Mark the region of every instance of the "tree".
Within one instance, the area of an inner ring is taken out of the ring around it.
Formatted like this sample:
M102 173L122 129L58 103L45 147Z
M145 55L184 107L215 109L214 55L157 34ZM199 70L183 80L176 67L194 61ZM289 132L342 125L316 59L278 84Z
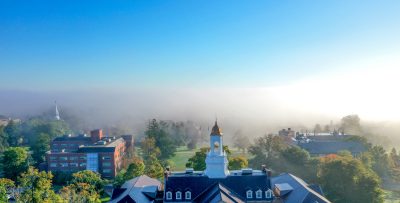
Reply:
M72 178L69 185L63 187L60 191L60 196L69 203L75 203L100 202L100 197L102 193L105 182L106 181L102 180L100 174L87 170L83 170L85 171L80 171L72 174Z
M74 183L76 184L71 184L67 186L64 186L60 191L60 195L63 200L68 203L88 203L101 202L99 193L97 193L94 186L87 183Z
M100 174L89 170L83 170L85 171L80 171L72 174L72 177L71 184L75 185L74 186L74 188L81 188L82 190L81 186L84 188L86 188L82 183L92 186L96 193L101 194L102 194L105 181L102 179Z
M128 180L133 178L144 174L145 166L142 159L134 158L133 161L128 167L126 171L126 174L125 179Z
M151 156L153 156L158 157L160 154L161 153L159 148L156 146L156 142L154 138L151 138L147 137L143 139L141 143L142 154L144 159L146 160L147 159Z
M341 125L340 130L346 134L357 135L361 134L361 128L360 119L358 115L350 115L343 117L341 120Z
M21 147L9 147L4 151L2 159L3 170L5 177L9 178L15 181L17 178L21 173L26 171L28 167L28 153L26 149Z
M52 176L51 172L43 172L45 171L40 172L36 169L30 166L27 172L21 174L20 179L19 177L20 186L25 189L22 193L18 201L27 202L39 203L44 202L60 202L61 200L59 196L55 194L55 193L52 189L52 180L53 176Z
M0 126L0 152L2 152L9 146L8 141L8 136L6 132L4 131L4 127L2 126Z
M234 136L234 146L238 148L243 151L244 154L246 150L250 145L250 141L248 137L244 136L240 130L236 132Z
M166 160L174 155L176 151L176 146L175 146L173 141L170 137L166 130L158 123L156 119L152 119L149 123L147 127L147 129L145 133L148 139L149 138L153 138L155 141L155 146L160 149L160 154L156 157L162 160ZM161 123L162 126L165 123Z
M149 159L145 160L145 174L149 176L149 177L156 178L162 178L163 176L163 172L164 172L163 168L158 159L154 156L150 156Z
M0 202L8 202L8 198L7 196L10 192L11 189L15 187L14 181L13 181L9 179L4 178L0 178Z
M281 151L287 147L282 138L278 136L274 136L270 134L271 135L265 135L262 137L257 138L254 142L254 144L250 146L248 150L248 151L255 157L249 160L249 165L252 167L258 167L262 165L262 164L266 164L269 166L271 166L275 159L279 159L280 153Z
M330 125L325 125L323 131L326 132L326 133L331 132Z
M330 157L326 157L322 159L318 169L318 177L327 196L332 202L346 202L350 203L363 202L377 202L375 203L384 202L382 197L383 193L380 187L380 181L378 177L375 173L364 166L361 161L348 156L332 156Z
M306 164L310 157L309 153L307 151L296 146L292 146L294 147L289 147L282 151L282 157L284 158L291 163L303 166L305 164Z
M389 168L390 170L389 162L389 158L385 150L382 146L373 146L369 151L370 155L371 153L372 161L372 168L380 177L384 177L388 175L389 175Z
M19 143L19 139L20 139L18 131L18 125L14 120L10 120L6 127L4 128L4 132L7 134L8 138L8 145L11 146L17 146Z
M128 180L133 179L131 178L137 177L144 174L145 168L145 166L142 160L137 158L133 158L133 160L131 164L129 164L128 168L125 170L121 170L117 175L117 176L114 181L114 185L117 187L119 187Z
M240 170L240 169L248 167L248 161L246 157L242 156L239 156L231 158L229 160L229 167L227 167L231 170Z
M207 153L208 152L210 148L208 147L199 148L201 149L195 153L195 155L188 159L188 163L186 165L187 167L191 167L195 170L197 171L201 171L206 169L206 165L205 161Z
M316 124L314 128L314 133L321 133L322 131L321 125L320 124Z
M31 148L33 152L32 157L35 162L38 165L46 160L45 159L46 152L50 150L50 142L51 142L49 134L41 133L35 143Z

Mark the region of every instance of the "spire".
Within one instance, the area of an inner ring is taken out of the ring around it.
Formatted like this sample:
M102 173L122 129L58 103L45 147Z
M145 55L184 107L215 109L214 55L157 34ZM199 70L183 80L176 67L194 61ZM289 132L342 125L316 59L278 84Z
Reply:
M55 118L56 120L60 120L60 117L57 104L55 100Z
M222 134L222 132L217 123L217 119L215 122L215 125L213 127L210 135L217 135L221 136Z

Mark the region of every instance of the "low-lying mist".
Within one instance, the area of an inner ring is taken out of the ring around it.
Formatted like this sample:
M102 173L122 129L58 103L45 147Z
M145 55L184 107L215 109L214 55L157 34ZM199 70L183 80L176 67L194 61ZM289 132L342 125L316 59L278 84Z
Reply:
M341 117L347 115L340 112L333 114L331 110L323 111L313 111L296 104L304 104L304 98L293 97L289 94L279 93L279 89L259 88L229 88L153 89L149 88L138 90L102 90L62 91L58 92L44 91L0 91L0 114L23 119L54 110L54 100L58 104L61 116L74 116L84 130L98 128L117 127L124 129L124 133L132 133L140 136L143 132L149 119L155 118L159 120L188 121L193 121L205 129L211 128L216 118L225 133L225 139L229 140L236 131L240 130L251 139L269 133L276 133L279 129L291 127L296 130L312 129L317 122L323 126L332 122L339 123ZM388 126L387 122L381 125L373 125L372 129L376 132L382 127L382 133L393 136L400 132L398 128L389 128L394 130L384 130L383 127ZM389 126L397 126L394 121ZM330 103L325 107L329 108ZM355 112L347 112L351 114Z

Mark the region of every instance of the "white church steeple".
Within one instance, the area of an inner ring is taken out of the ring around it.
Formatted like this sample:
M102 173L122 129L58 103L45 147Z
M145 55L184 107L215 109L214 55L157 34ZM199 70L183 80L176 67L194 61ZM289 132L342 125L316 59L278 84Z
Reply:
M222 132L217 123L215 120L215 124L210 135L210 150L207 155L206 160L206 169L204 173L209 177L212 178L224 178L229 174L227 157L225 152L223 149L223 139Z
M55 118L56 120L60 120L60 117L57 104L55 100Z

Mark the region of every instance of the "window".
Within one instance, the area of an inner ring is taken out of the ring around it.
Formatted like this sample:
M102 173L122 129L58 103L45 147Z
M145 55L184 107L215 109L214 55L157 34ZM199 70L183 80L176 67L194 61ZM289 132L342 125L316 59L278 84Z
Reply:
M80 163L79 166L82 167L86 167L86 163Z
M68 163L60 163L61 167L68 167Z
M56 160L58 158L54 156L50 156L50 160Z
M57 167L57 163L52 163L51 162L50 167Z
M103 173L111 173L111 169L103 169Z
M103 160L111 160L111 157L109 156L103 156L103 158L102 156Z
M246 197L249 198L253 198L253 192L250 190L249 189L246 193Z
M166 191L166 198L167 200L171 200L172 198L172 192L168 191L167 193Z
M177 200L181 200L182 198L182 194L179 190L177 193L176 191L176 198Z
M74 167L78 167L78 163L70 163L70 166Z
M185 194L185 198L186 200L190 200L191 198L191 192L190 191L186 191Z
M110 167L111 166L111 162L103 162L102 165L104 167Z
M73 160L77 160L79 158L77 157L71 157L68 159Z
M256 197L257 199L261 199L262 197L262 192L263 191L260 190L256 191Z
M269 190L265 192L266 199L267 198L271 198L272 196L272 192L269 188Z
M60 157L60 160L68 160L68 157Z
M86 160L86 156L82 156L81 155L80 160Z

